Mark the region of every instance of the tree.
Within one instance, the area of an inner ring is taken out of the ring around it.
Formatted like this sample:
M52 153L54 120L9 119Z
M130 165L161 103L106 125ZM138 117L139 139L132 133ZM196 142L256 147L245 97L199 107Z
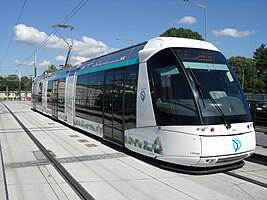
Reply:
M262 45L258 48L256 50L253 55L253 57L256 63L256 67L258 74L259 79L263 82L263 90L262 92L266 93L267 91L267 46L266 48L265 44L260 44Z
M3 83L3 84L8 86L9 90L9 91L13 91L18 90L19 78L17 75L13 74L11 74L4 78Z
M52 64L53 65L48 66L48 69L44 71L43 75L44 74L48 73L52 73L56 71L57 71L57 70L56 66Z
M0 91L5 91L7 86L9 91L18 91L19 89L19 77L17 75L13 74L12 74L5 77L0 77ZM22 78L21 76L21 91L30 91L31 89L31 80L27 76L23 76Z
M30 91L31 89L31 81L27 76L23 76L22 78L21 76L21 90L24 91L22 90L26 91Z
M72 67L72 64L68 63L66 67L68 68Z
M253 59L249 58L242 57L240 56L235 56L237 57L232 57L228 59L228 61L233 68L240 82L243 87L243 90L248 93L257 93L261 91L261 87L262 83L258 78L257 70L255 66L257 64L256 63Z
M179 28L179 29L172 27L174 28L170 28L160 35L162 37L176 37L187 38L201 40L203 41L204 40L202 36L202 35L195 31L194 33L191 29L189 29Z

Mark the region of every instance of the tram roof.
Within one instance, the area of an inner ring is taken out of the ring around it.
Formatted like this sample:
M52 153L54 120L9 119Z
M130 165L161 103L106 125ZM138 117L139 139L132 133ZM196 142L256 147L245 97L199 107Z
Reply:
M168 37L157 37L148 41L144 48L144 49L139 52L139 60L140 62L144 62L148 60L151 56L160 51L166 48L176 47L185 48L191 48L204 49L216 51L219 51L214 45L208 42L204 41L186 38Z
M145 42L130 47L113 52L87 61L78 65L78 68L81 69L78 73L79 74L88 73L97 71L101 71L120 67L122 66L126 66L135 64L139 63L139 59L138 54L140 50L142 50L147 42Z
M148 41L144 49L154 48L161 49L171 47L191 48L207 49L210 50L219 51L214 45L206 41L199 40L186 38L170 37L157 37Z
M68 76L68 72L74 70L78 69L78 75L83 74L106 70L134 64L138 64L139 62L143 62L149 59L153 55L157 52L163 49L171 47L181 47L194 48L207 49L217 51L219 51L215 46L208 42L197 40L185 38L169 37L157 37L145 42L135 45L97 57L86 61L78 65L68 68L64 68L55 72L51 74L42 75L37 78L39 80L47 77L51 80L52 79L58 79L63 78Z

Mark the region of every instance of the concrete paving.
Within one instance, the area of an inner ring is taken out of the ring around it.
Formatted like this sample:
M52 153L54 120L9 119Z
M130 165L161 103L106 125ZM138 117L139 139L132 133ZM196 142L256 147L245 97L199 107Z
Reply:
M7 193L7 189L5 175L4 167L3 162L2 152L1 141L0 142L0 200L6 200L8 195Z
M131 199L221 199L266 199L267 189L249 182L221 173L200 176L188 175L161 169L140 160L108 146L100 140L93 139L48 118L40 114L30 110L30 104L26 102L4 102L32 133L51 153L93 197L98 200L114 199L118 200ZM79 198L46 158L42 154L39 150L4 107L0 103L0 141L2 145L2 149L4 169L0 170L0 191L2 194L4 184L1 175L5 171L9 199L77 199ZM233 172L252 178L267 184L267 167L247 161L244 167ZM260 147L261 154L267 153L265 148ZM0 195L0 200L4 199L5 195Z
M19 125L3 106L0 103L0 140L2 144L3 159L5 168L4 171L6 175L8 191L8 197L10 200L31 199L35 200L38 199L80 199L73 191L70 187L61 177L51 164L48 163L42 164L42 160L35 156L34 152L40 151ZM27 113L32 113L29 106L22 104L21 105L19 113L27 115Z

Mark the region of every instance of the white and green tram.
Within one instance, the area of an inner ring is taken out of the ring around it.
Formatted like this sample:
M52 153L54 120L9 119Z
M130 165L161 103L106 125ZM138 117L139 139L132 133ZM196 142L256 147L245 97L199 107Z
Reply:
M255 148L255 133L249 109L238 79L226 59L215 46L207 42L181 38L159 37L137 45L89 60L71 68L66 68L51 74L42 75L35 79L32 90L33 96L33 109L37 110L73 126L123 146L132 151L166 162L195 167L205 167L224 166L239 162L251 155Z

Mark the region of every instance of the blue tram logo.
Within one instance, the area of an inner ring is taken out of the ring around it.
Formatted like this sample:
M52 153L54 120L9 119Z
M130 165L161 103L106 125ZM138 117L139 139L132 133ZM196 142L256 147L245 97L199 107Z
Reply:
M241 149L241 141L239 139L235 139L231 141L233 142L233 148L235 151L236 152Z
M143 103L146 97L146 93L143 89L140 93L140 97L142 101Z

